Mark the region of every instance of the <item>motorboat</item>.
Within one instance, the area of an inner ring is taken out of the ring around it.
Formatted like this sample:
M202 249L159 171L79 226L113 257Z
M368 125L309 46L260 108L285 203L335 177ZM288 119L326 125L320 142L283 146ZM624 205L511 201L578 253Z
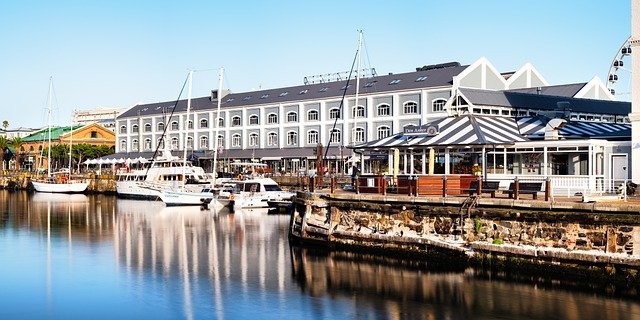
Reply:
M226 197L230 200L229 205L233 202L234 209L255 208L269 208L269 201L276 202L291 201L295 194L294 192L283 191L276 181L270 178L260 177L253 177L248 179L231 181L236 187L227 195L222 192L219 195L220 199Z

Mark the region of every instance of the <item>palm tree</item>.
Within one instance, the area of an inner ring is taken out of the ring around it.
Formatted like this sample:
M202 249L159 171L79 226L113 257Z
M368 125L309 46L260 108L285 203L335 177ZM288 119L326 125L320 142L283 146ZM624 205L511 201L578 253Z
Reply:
M7 169L9 160L4 158L4 154L7 149L9 145L9 141L6 137L2 136L0 136L0 152L2 152L3 159L2 164L3 162L3 170Z
M2 123L2 125L6 132L7 127L8 129L9 124L10 123L6 120L5 119Z
M17 172L19 169L19 156L21 151L20 149L22 146L23 142L22 138L18 137L15 137L9 141L9 144L14 148L16 160L15 159L16 164L15 167Z

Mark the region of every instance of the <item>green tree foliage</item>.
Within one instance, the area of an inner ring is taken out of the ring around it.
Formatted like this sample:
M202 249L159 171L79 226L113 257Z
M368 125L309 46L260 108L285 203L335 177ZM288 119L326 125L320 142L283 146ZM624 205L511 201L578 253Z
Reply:
M19 170L20 158L20 154L21 150L20 150L23 144L23 139L19 137L15 137L9 141L10 145L14 148L15 152L14 154L15 158L16 170Z

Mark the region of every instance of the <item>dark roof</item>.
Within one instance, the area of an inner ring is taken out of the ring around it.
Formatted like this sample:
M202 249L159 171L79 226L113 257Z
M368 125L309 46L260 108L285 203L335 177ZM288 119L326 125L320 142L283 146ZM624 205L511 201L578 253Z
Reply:
M524 88L505 90L503 91L509 92L513 92L535 94L547 95L552 96L573 97L588 83L577 83L573 84L569 84L549 86L536 87ZM538 89L540 90L538 93Z
M521 108L547 110L556 110L558 102L568 102L570 109L574 112L580 112L600 114L621 115L627 116L631 110L631 103L627 102L576 98L561 96L553 96L504 91L496 91L476 89L461 88L459 91L474 105L502 106L516 108Z
M339 81L255 91L228 94L222 98L221 108L244 106L277 104L303 100L315 100L342 97L347 80ZM452 85L452 79L468 66L453 66L446 68L440 68L406 73L377 76L370 78L360 78L360 93L364 94L423 88L444 87ZM165 110L170 113L176 101L167 101L155 103L136 105L118 116L118 119L143 115L161 114ZM217 100L212 100L208 97L191 98L191 111L212 109L217 107ZM346 95L355 95L356 80L350 79ZM176 112L186 112L186 99L178 101Z

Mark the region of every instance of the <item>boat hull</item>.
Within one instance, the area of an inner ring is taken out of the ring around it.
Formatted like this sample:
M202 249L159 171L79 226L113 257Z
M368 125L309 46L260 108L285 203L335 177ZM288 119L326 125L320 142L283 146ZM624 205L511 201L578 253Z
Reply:
M78 182L58 183L40 182L36 181L32 181L32 184L36 192L61 193L82 193L86 191L88 186L88 182Z
M171 191L165 190L160 193L160 199L164 202L166 206L191 206L198 205L205 206L209 204L213 199L213 194L209 193L192 192L180 191Z

